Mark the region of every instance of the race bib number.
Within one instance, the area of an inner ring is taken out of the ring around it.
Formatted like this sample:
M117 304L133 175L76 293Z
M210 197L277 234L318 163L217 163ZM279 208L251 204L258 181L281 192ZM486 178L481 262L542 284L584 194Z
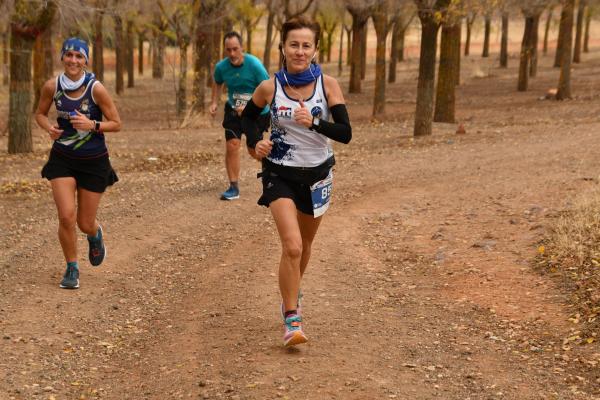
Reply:
M234 102L234 108L243 107L247 106L246 105L252 97L252 94L244 93L235 93L232 95Z
M317 218L321 216L328 210L329 206L332 189L333 175L332 170L330 170L328 175L325 179L321 180L310 186L313 209L314 218Z

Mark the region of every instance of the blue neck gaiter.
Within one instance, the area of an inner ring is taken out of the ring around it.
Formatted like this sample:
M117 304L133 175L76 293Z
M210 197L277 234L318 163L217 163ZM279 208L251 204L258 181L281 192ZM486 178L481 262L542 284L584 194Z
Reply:
M308 69L300 73L294 74L288 72L285 67L279 71L275 73L276 77L282 85L303 86L316 81L318 77L322 75L321 69L319 65L311 63Z

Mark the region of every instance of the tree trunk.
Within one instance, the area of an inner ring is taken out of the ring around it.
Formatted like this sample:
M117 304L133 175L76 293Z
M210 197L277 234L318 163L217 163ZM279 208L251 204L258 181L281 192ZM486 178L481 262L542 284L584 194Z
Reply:
M563 100L571 98L571 65L573 45L573 23L575 0L566 0L563 7L563 11L564 19L561 15L561 26L563 26L564 32L561 56L561 72L556 97L557 100Z
M584 35L583 52L585 53L589 53L589 49L590 27L591 21L593 14L592 7L588 7L585 19L585 31Z
M154 44L152 58L152 77L156 79L164 79L164 56L166 44L166 38L164 34L164 30L165 28L160 13L156 13L154 16L154 26L155 24L154 33Z
M500 62L500 68L508 68L508 47L509 25L509 14L506 12L502 14L502 34L501 39Z
M548 11L545 27L544 33L543 46L543 54L546 55L548 50L548 46L549 34L553 16L554 7L551 6Z
M331 57L333 45L333 38L335 31L335 25L333 31L327 32L327 62L330 63L331 61Z
M154 49L156 45L154 36L153 38L152 36L148 41L149 44L147 54L147 65L148 65L153 67L153 63L154 63L153 59L153 55L155 51Z
M362 36L360 45L361 55L360 67L361 69L361 80L364 80L366 76L367 54L368 27L368 16L367 18L367 22L365 22L364 27L362 31Z
M139 32L138 33L138 73L141 77L142 76L144 72L144 45L145 37L143 33Z
M564 15L565 11L563 7L560 19L561 23L559 25L559 31L556 49L554 65L553 66L558 69L561 65L562 55L562 46L564 43L564 36L565 34L563 25L562 21L568 18Z
M405 61L405 41L407 29L407 27L403 27L403 29L401 29L399 33L398 46L398 62L402 62Z
M483 46L482 57L485 58L489 57L490 34L491 32L491 16L486 15L485 18L484 40Z
M439 27L433 16L420 16L422 26L418 84L417 91L417 99L414 129L414 136L432 135L432 124L434 93L436 57L437 49L437 35Z
M538 53L539 31L539 23L541 16L538 12L534 17L532 29L531 34L531 49L530 70L529 68L530 77L537 77L538 61Z
M180 58L180 68L179 72L177 92L176 101L176 111L178 119L180 123L182 122L186 112L187 106L187 76L188 62L187 55L188 43L184 40L180 40L179 46Z
M465 21L466 21L466 39L464 51L464 56L469 56L470 54L470 50L472 31L472 26L475 20L475 16L471 17L467 17Z
M116 94L121 95L124 91L124 50L123 29L123 25L121 16L116 13L113 17L114 22L115 36L115 44L116 66L115 70L116 78Z
M401 22L397 16L393 22L392 29L392 35L390 55L390 59L388 77L388 82L392 83L396 82L396 72L398 57L398 47L400 26Z
M10 31L7 27L7 31L3 32L3 37L2 41L3 45L3 52L2 50L3 56L2 68L3 76L3 85L8 85L9 83L9 43Z
M268 73L269 72L271 61L271 52L274 21L275 16L275 12L269 7L269 11L266 25L265 44L263 55L263 64Z
M532 16L525 16L525 28L523 36L520 57L519 75L518 82L518 91L527 91L528 87L529 77L529 65L531 57L531 39L534 22Z
M206 60L211 58L211 50L214 50L213 42L214 38L213 32L215 21L215 11L218 6L215 2L207 1L203 1L200 8L195 16L194 61L193 99L192 110L195 112L204 112L205 108L204 97L205 99L207 77L210 77L209 69L209 65Z
M579 4L577 14L576 33L575 40L575 44L573 58L573 63L581 63L581 56L583 37L583 31L585 15L587 3L583 0L579 0Z
M453 42L454 50L453 48L454 54L455 76L455 86L459 86L461 82L461 50L462 28L462 23L458 22L455 26L456 31L453 36L454 39Z
M126 48L127 60L126 58L128 80L127 87L130 88L134 87L134 48L133 20L129 19L127 21Z
M32 110L36 109L38 104L41 92L41 89L45 82L52 77L53 73L52 34L51 24L36 38L34 45L33 62L33 67L34 100Z
M372 117L379 119L385 115L385 98L386 76L386 41L388 29L387 15L386 8L383 6L372 13L372 17L376 33L377 41L376 52L375 85Z
M252 38L253 30L251 26L251 21L249 22L247 26L247 39L245 48L246 52L251 53L252 53Z
M344 31L344 27L342 26L340 30L340 40L339 44L338 63L338 75L341 76L343 72L343 51Z
M347 45L346 56L346 65L350 67L352 60L352 28L346 30Z
M456 76L456 70L458 66L456 62L456 40L460 41L460 29L459 24L448 26L444 25L442 29L440 51L440 56L438 80L435 105L434 122L455 123L455 98Z
M104 81L104 71L103 48L103 18L104 14L101 9L96 9L94 16L94 38L93 49L92 68L94 73L99 81Z
M12 154L16 153L33 152L33 147L30 119L31 101L31 84L32 78L31 73L32 53L35 37L27 33L22 32L15 24L12 24L10 51L10 60L9 115L8 119L9 127L8 152Z
M352 18L352 53L350 67L351 65L349 88L349 93L361 93L361 80L362 46L361 44L363 36L363 31L368 20L368 16L360 12L351 12Z

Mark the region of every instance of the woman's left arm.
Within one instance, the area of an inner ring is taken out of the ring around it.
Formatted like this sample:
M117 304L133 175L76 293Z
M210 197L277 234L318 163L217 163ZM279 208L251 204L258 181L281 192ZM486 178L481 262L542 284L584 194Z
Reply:
M101 122L100 127L100 132L118 132L121 128L121 120L119 114L113 101L105 87L99 82L93 86L93 93L94 99L100 108L106 120Z
M325 90L327 94L327 104L333 118L333 122L323 120L319 120L317 124L313 123L310 129L315 131L333 140L346 144L350 142L352 137L352 130L342 91L340 86L336 79L327 75L323 75Z

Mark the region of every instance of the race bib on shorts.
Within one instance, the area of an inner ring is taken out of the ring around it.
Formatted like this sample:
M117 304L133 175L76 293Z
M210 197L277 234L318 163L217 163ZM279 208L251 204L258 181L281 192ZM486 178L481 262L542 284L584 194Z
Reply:
M246 93L233 93L232 97L234 101L234 108L243 107L245 107L252 97L252 94Z
M328 210L329 206L332 188L333 176L332 170L330 170L328 175L325 179L321 180L310 186L313 209L314 218L317 218L321 216Z

